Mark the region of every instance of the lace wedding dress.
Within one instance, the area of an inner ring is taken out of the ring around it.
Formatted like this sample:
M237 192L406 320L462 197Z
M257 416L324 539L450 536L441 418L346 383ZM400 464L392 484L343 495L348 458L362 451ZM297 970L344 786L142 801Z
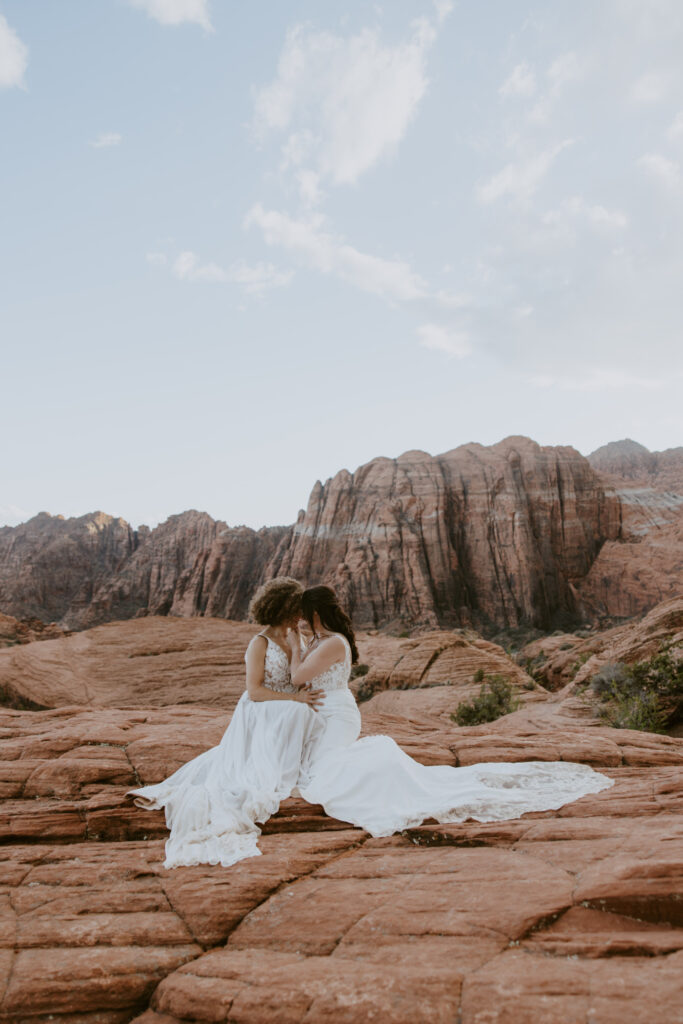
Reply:
M323 732L323 722L308 705L287 700L253 702L245 691L219 744L185 764L164 781L130 791L136 805L148 809L165 807L166 822L171 834L166 843L165 868L208 863L229 866L244 858L260 855L257 843L260 832L257 822L263 823L277 810L282 799L289 797L299 778L301 765L314 738ZM287 655L277 643L266 637L264 685L276 691L294 692Z
M613 780L580 763L558 762L481 763L464 767L424 766L411 758L388 736L377 735L359 739L360 714L348 686L352 655L344 637L346 657L310 682L313 688L325 690L325 699L317 714L326 727L313 737L305 751L298 791L308 802L321 804L330 816L359 826L375 837L387 836L431 818L441 822L458 822L470 818L483 822L515 818L526 812L556 809L587 794L596 793L613 785Z

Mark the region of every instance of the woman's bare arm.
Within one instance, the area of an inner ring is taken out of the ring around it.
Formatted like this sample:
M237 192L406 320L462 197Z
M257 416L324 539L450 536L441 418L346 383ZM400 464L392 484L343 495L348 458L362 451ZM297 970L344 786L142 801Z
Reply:
M337 636L332 636L322 641L313 651L306 655L305 659L295 659L294 652L299 644L291 642L292 651L291 678L295 686L303 686L338 662L343 661L346 655L346 649L343 640Z
M251 640L246 653L246 687L250 700L257 702L275 700L287 700L307 703L315 709L322 698L322 693L308 689L300 690L295 693L287 693L273 690L264 685L265 669L265 656L267 648L267 641L265 637L256 635Z

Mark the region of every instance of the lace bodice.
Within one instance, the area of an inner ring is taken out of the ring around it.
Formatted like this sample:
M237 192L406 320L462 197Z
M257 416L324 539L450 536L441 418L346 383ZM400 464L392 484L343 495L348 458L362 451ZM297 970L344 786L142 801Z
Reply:
M343 661L338 662L329 667L327 670L310 680L309 684L311 688L326 691L338 690L348 688L351 666L351 652L347 639L341 634L335 634L343 640L346 653Z
M263 685L275 691L291 693L296 692L296 687L292 684L289 661L283 649L274 641L264 634L259 634L267 640L267 647L265 657L265 665Z

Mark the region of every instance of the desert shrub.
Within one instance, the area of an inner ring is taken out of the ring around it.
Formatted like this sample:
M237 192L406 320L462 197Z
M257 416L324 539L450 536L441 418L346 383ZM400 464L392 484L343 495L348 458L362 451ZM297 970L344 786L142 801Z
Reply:
M478 668L474 674L473 679L474 682L482 682L484 679L484 672L483 668Z
M498 674L488 675L482 685L478 696L469 701L464 701L459 704L455 712L451 714L451 719L461 726L470 726L493 721L517 709L521 703L515 698L512 686L504 676Z
M613 727L635 729L654 732L662 732L683 717L683 657L674 653L675 649L664 648L651 658L629 665L619 662L606 664L591 678L591 689L600 702L599 716Z
M351 678L353 679L359 677L366 676L370 669L369 665L362 663L354 665L351 671Z

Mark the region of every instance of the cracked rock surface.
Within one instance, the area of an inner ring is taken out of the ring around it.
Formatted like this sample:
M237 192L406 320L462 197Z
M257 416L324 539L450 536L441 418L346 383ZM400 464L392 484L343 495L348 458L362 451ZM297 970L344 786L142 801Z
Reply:
M399 648L377 637L377 679L396 677L361 706L365 732L387 732L423 764L560 758L586 762L615 779L613 788L554 810L496 823L425 824L388 839L373 839L300 800L287 800L263 830L261 854L227 869L209 866L163 869L164 813L140 810L124 797L129 786L158 780L220 739L229 719L231 693L223 706L68 706L42 711L0 709L0 1017L1 1024L209 1024L317 1024L321 1022L492 1024L679 1024L683 1021L683 739L602 727L577 713L570 697L534 689L521 709L489 725L458 729L448 717L472 669L475 647L426 638ZM450 683L405 689L412 658L419 683L437 644L443 646Z

